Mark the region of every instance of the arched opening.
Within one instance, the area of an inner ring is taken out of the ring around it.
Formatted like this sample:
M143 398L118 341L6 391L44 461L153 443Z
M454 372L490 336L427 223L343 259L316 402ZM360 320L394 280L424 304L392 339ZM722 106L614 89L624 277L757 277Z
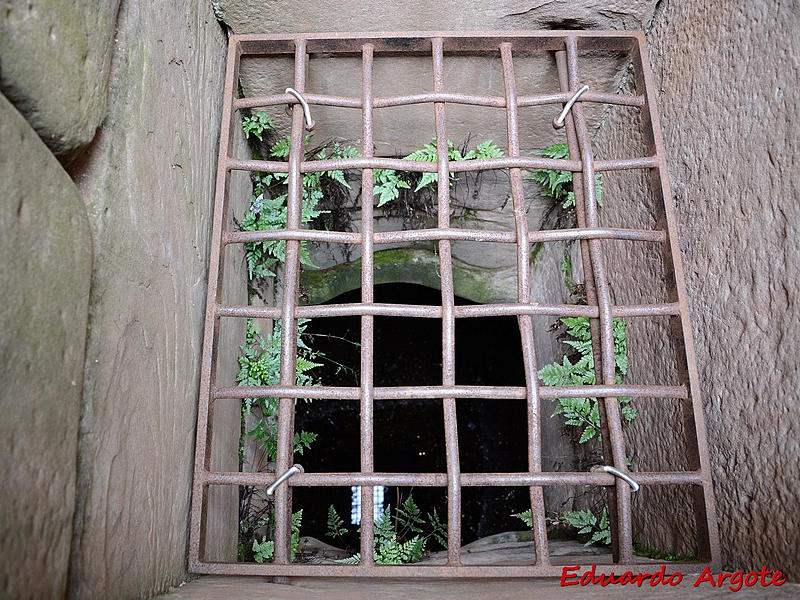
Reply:
M442 399L374 402L374 469L379 472L446 472ZM526 401L499 399L488 400L458 399L458 435L462 472L518 472L527 470ZM374 328L374 386L441 385L442 372L442 331L440 319L375 317ZM525 386L518 326L514 317L456 319L456 384ZM343 472L359 470L359 403L355 401L318 401L297 404L295 430L317 432L317 441L299 458L308 472ZM360 317L314 319L307 329L315 348L326 355L317 375L325 385L359 386ZM498 532L525 527L510 514L530 507L527 487L513 488L466 488L462 489L463 543ZM348 522L353 500L350 488L330 488L322 494L319 489L294 487L294 504L303 510L303 534L324 538L328 505L332 504ZM438 290L415 284L395 283L375 285L375 302L439 305L442 297ZM418 487L413 490L414 500L425 511L437 510L443 517L446 513L445 488ZM409 489L386 488L383 494L384 503L394 506L409 494ZM360 289L332 298L329 303L360 302ZM474 304L468 300L456 297L456 304ZM356 534L347 542L356 545Z

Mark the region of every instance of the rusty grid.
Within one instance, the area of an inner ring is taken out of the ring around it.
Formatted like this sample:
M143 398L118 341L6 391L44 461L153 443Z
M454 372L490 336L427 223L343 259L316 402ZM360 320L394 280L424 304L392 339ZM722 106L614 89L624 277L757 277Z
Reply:
M618 401L619 396L681 399L686 427L689 471L630 473L640 485L691 485L700 561L719 565L718 537L707 446L676 226L644 37L638 32L529 31L515 32L354 33L232 36L229 45L216 188L198 419L189 562L193 573L250 575L531 577L560 575L560 568L550 563L542 486L583 485L614 487L608 496L612 527L614 564L635 564L632 548L631 486L609 472L543 472L541 466L540 400L567 397L601 397L603 455L623 474L628 474ZM208 485L268 486L293 466L294 401L298 398L360 400L360 473L299 473L275 492L275 562L268 564L211 562L203 558ZM363 199L372 197L373 168L438 173L438 226L433 229L374 233L372 202L363 203L361 232L312 231L301 228L302 173L338 169L362 170ZM446 565L376 565L373 560L372 486L446 486L449 539ZM462 486L522 486L530 488L536 563L529 566L464 566L460 560ZM353 486L362 486L360 565L294 564L290 561L291 486ZM359 109L363 116L362 158L305 161L303 147L304 111L298 100L287 92L263 97L236 98L240 58L248 55L271 56L294 54L294 87L310 104ZM375 473L373 467L373 401L443 398L447 473ZM528 473L460 473L456 418L457 398L526 399L529 442ZM635 75L636 95L585 92L569 112L565 122L570 161L520 156L518 107L565 104L580 88L579 51L628 51ZM210 465L214 402L245 397L279 397L277 473L211 472ZM442 319L443 369L441 386L373 387L373 320L376 315ZM504 315L518 317L527 387L456 386L454 376L454 319ZM359 315L361 319L361 387L302 387L295 385L297 319ZM282 318L281 377L277 387L216 387L215 376L220 317ZM680 386L619 385L615 383L612 318L666 316L670 317L680 380ZM379 304L373 301L373 245L424 240L439 242L442 306ZM567 387L538 386L532 315L589 317L599 385ZM450 242L454 240L513 243L517 246L518 299L517 303L455 307ZM226 306L222 304L222 253L228 244L287 239L281 307ZM362 298L361 303L317 306L298 305L301 240L362 245ZM509 169L516 231L481 231L450 228L449 173L489 169ZM658 243L663 250L669 303L612 306L602 239ZM228 186L232 170L288 173L288 222L286 230L247 232L226 231ZM647 169L660 212L656 231L599 227L594 181L596 171ZM438 156L436 163L414 162L373 156L373 111L383 107L433 103ZM588 306L531 304L529 248L531 243L579 239ZM506 157L450 163L447 158L447 103L505 108L509 144ZM528 231L521 169L564 169L580 175L575 177L577 229ZM289 162L234 159L232 145L235 110L292 103ZM593 159L591 142L581 103L592 102L639 107L646 149L644 157L600 161ZM375 98L371 85L374 53L432 56L433 92L412 95ZM505 97L478 96L447 91L443 75L443 53L496 54L499 50L504 75ZM342 97L305 92L309 56L318 53L362 56L361 97ZM554 52L561 91L527 96L517 94L513 61L513 51ZM614 570L613 565L598 566L598 572Z

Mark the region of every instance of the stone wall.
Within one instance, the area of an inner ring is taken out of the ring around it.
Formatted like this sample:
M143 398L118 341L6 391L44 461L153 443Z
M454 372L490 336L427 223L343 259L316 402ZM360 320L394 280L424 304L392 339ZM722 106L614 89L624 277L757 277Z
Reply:
M0 209L0 283L4 292L0 316L0 371L3 375L0 390L0 430L3 482L0 491L0 596L7 598L34 598L61 597L65 593L75 497L77 434L80 415L85 333L92 257L89 225L80 196L72 181L32 128L4 96L0 95L0 137L5 147L0 156L0 179L3 191Z
M2 100L2 186L4 190L2 221L3 262L0 274L4 295L1 365L4 375L2 437L9 444L2 470L9 483L3 493L0 596L7 597L141 598L153 595L186 579L186 554L200 355L226 40L209 4L196 0L168 3L147 2L69 3L52 1L13 3L5 10L0 35L0 86L22 114ZM219 559L235 558L238 495L234 487L215 493L215 510L209 521L209 554ZM218 468L234 471L238 463L239 408L233 404L217 410L214 462ZM226 275L233 303L247 302L241 256L231 251ZM244 322L224 328L223 336L231 347L243 340ZM237 364L233 355L219 367L223 376L232 378ZM73 182L50 151L67 164Z
M76 598L141 597L162 590L186 577L186 552L196 412L212 206L226 40L207 3L189 0L175 3L123 2L117 24L117 50L112 59L107 117L91 150L73 172L84 197L91 224L96 253L89 312L84 401L78 464L79 497L70 573L70 595ZM228 432L234 442L222 467L237 467L238 407L232 411L218 410L217 428ZM227 529L226 538L214 538L230 559L235 548L236 525ZM237 301L245 301L245 280L240 274ZM234 356L220 371L234 369Z
M798 8L795 2L748 2L714 3L665 1L648 35L671 180L676 204L710 447L724 564L735 568L781 568L796 580L800 575L800 515L796 507L800 475L798 422L800 366L796 350L799 335L800 255L796 244L800 189L796 175L800 144L800 104L795 93L798 79ZM676 403L640 404L642 416L631 426L629 442L643 462L643 467L686 468L686 461L665 451L667 447L682 443L683 430L664 426L681 416ZM638 543L684 551L691 533L680 510L664 510L665 495L652 494L639 499ZM607 177L607 220L618 225L652 225L641 179ZM674 370L670 348L663 343L665 328L632 331L631 352L650 357L648 365L634 365L635 377L665 377ZM603 127L597 153L605 157L631 151L637 141L620 133L630 117L617 110ZM651 255L630 251L612 254L621 278L631 277L634 269L661 269ZM618 195L645 199L637 210L614 209L613 198ZM635 296L616 286L616 301L633 301Z
M106 114L109 68L115 42L115 26L120 0L106 0L102 2L58 0L10 0L4 3L4 14L0 21L0 88L25 116L29 123L56 155L66 157L90 143Z

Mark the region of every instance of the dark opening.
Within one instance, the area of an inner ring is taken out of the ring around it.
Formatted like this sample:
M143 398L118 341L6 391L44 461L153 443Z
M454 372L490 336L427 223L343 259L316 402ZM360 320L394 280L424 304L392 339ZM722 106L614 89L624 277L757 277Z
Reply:
M381 472L446 472L442 399L399 401L375 401L374 414L375 471ZM525 400L495 399L491 400L459 399L457 405L461 472L527 472L527 414ZM440 385L442 381L442 324L440 319L375 317L374 335L374 386ZM515 317L456 319L456 384L525 386L518 325ZM297 404L295 428L318 433L317 441L299 457L307 472L335 472L360 471L358 401L318 401ZM314 318L307 330L314 348L326 354L325 364L316 371L324 385L358 386L360 365L360 317ZM462 527L464 544L493 533L525 528L511 513L530 508L528 488L464 488L462 492ZM351 503L350 488L321 489L294 487L294 509L303 508L303 534L324 539L329 503L349 522ZM375 286L375 302L441 305L440 291L415 284L385 284ZM434 508L446 519L446 488L413 488L414 501L426 512ZM394 507L409 493L407 489L386 488L384 502ZM360 302L360 289L333 298L330 303ZM475 304L468 300L456 297L456 304ZM356 536L346 542L357 547Z

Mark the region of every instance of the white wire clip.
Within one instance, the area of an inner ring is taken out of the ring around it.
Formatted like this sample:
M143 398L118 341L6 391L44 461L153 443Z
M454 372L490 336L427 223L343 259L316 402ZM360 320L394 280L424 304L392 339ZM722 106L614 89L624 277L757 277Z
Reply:
M272 497L276 489L279 485L293 476L300 473L303 473L303 469L301 465L296 464L291 467L284 473L277 478L267 489L266 492L267 496Z
M601 465L599 466L593 467L592 471L609 473L623 480L630 485L632 492L638 492L641 486L627 474L611 466L605 465Z
M582 94L589 90L589 85L584 85L569 99L558 116L554 119L553 123L554 129L560 129L564 127L564 120L572 107Z
M301 105L303 109L306 123L306 129L310 131L315 127L315 123L312 118L310 109L309 105L301 93L293 88L289 87L285 89L285 93L294 96Z

